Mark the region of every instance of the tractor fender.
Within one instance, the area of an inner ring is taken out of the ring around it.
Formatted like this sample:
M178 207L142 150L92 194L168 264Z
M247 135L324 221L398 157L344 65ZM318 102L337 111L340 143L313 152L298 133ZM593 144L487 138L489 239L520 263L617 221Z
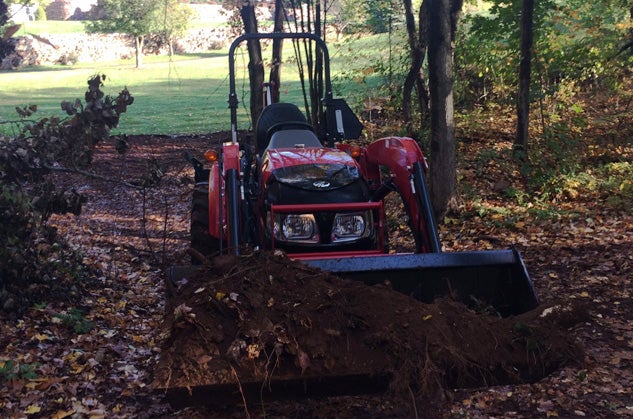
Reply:
M226 193L224 193L226 186L226 172L232 170L240 174L240 158L239 145L236 143L223 143L221 150L221 154L219 160L212 165L209 175L209 234L214 237L222 240L226 239L227 214L229 213L229 208L226 201Z

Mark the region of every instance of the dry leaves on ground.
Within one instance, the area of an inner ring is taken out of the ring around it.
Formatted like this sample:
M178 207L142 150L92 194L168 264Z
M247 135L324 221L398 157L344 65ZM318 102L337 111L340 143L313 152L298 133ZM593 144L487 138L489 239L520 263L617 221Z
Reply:
M85 296L79 306L60 299L30 308L21 320L0 320L0 409L6 417L210 417L245 416L244 408L210 410L196 409L174 410L160 393L151 388L160 351L165 299L162 274L167 265L188 262L188 214L191 171L181 156L183 149L204 150L209 139L190 137L130 137L130 153L122 157L107 146L99 147L95 167L101 174L128 181L142 177L148 166L160 167L164 174L159 186L137 191L116 183L71 176L61 179L91 196L81 217L57 217L54 222L70 243L82 251L85 263L98 269L99 275L85 284ZM571 330L586 351L581 364L567 366L534 383L449 391L442 411L445 416L564 417L576 416L605 417L633 415L632 373L633 329L631 290L633 254L633 218L630 214L589 209L585 218L562 219L549 223L518 219L512 227L483 223L476 218L442 226L442 237L446 250L506 247L515 243L521 251L543 302L562 300L579 302L588 307L590 318ZM281 417L327 417L333 415L352 417L400 417L413 411L411 404L404 408L385 396L359 396L274 403L248 412L254 416ZM423 406L416 412L423 415Z

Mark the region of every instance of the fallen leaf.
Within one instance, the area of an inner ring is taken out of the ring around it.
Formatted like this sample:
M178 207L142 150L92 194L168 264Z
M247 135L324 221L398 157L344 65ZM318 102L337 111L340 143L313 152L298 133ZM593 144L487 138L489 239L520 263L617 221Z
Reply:
M27 415L39 413L41 411L41 407L33 404L31 404L25 409L23 413L27 414Z
M51 336L44 334L43 334L38 333L34 335L34 338L38 340L40 342L42 342L46 340L50 340L51 338Z
M63 419L67 417L72 416L76 411L72 409L66 411L60 410L51 416L51 419Z

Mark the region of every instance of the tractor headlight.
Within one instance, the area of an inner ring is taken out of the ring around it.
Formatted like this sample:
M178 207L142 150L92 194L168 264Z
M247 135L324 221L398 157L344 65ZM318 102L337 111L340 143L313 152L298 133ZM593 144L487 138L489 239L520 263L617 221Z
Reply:
M289 240L311 240L315 235L317 228L313 214L288 214L284 219L282 225L282 233L285 238Z
M273 228L273 235L276 240L287 242L306 243L319 243L319 231L313 214L290 214L276 213L274 217Z
M372 216L371 211L364 211L366 212L344 213L337 213L334 219L331 238L332 242L333 243L357 240L362 238L367 237L371 234Z

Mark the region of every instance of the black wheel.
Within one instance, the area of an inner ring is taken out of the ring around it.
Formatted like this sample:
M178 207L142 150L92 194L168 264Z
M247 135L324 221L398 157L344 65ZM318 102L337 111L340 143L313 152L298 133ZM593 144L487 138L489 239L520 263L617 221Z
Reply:
M192 194L192 204L190 229L191 247L198 252L205 256L211 255L219 251L220 247L219 239L212 237L209 233L209 213L208 190L208 184L196 184ZM192 264L201 264L201 261L192 256Z

